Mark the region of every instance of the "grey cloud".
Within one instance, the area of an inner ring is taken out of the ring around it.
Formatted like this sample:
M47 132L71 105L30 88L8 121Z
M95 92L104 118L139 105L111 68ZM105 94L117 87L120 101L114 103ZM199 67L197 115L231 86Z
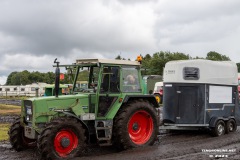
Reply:
M0 0L0 53L4 62L0 64L0 76L9 74L9 72L21 69L51 71L52 59L58 57L62 63L72 63L77 58L114 58L120 53L122 57L134 60L138 54L154 53L160 51L177 51L192 55L205 57L208 51L214 50L227 55L236 62L240 61L239 53L240 29L239 19L240 19L240 0L194 0L183 0L179 1L173 0L163 0L159 1L155 0L103 0L83 1L73 0L69 1L63 0L43 0L39 1L25 0L18 1L14 0ZM16 57L21 54L21 63ZM12 63L10 58L5 56L12 56ZM31 57L31 61L24 57Z
M146 31L141 31L141 33L134 33L135 29L138 25L132 23L136 17L134 17L130 18L131 22L128 22L129 17L124 12L124 7L120 5L120 8L116 7L120 11L115 11L110 8L105 6L97 1L94 2L97 4L81 3L78 1L71 1L71 3L64 1L57 2L59 1L49 1L53 3L47 3L47 1L42 1L36 5L37 4L30 1L24 1L27 3L23 3L19 1L19 2L6 3L5 5L1 5L0 9L3 14L0 17L0 31L9 36L13 37L18 41L14 44L11 44L12 48L6 48L5 52L12 54L19 52L23 52L40 55L48 54L55 55L62 55L69 54L70 51L75 48L90 52L114 52L123 50L128 51L135 51L135 48L139 47L139 50L143 50L154 45L152 45L141 40L143 38L148 38L140 35ZM19 42L23 44L20 47L17 43Z

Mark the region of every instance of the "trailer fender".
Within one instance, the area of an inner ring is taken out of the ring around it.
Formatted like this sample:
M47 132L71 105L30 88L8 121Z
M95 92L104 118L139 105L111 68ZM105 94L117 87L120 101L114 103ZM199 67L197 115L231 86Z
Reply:
M222 118L216 117L212 117L209 124L209 127L215 127L216 122L220 119Z
M223 117L212 117L209 124L209 127L215 127L216 124L218 120L222 120L226 122L227 121L230 119L233 119L235 122L235 118L232 116L230 117L225 117L227 118Z

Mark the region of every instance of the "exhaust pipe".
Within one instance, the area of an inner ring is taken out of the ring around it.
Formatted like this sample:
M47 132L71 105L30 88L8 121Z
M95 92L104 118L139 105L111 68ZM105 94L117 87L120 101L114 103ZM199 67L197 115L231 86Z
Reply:
M57 57L54 61L55 64L56 62L57 66L55 72L55 97L58 97L59 93L59 89L60 77L60 72L59 63L61 62L57 62Z

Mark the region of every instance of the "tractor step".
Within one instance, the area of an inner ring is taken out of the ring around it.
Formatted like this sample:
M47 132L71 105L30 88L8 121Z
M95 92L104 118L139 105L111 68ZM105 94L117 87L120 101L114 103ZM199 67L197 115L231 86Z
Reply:
M108 146L112 145L111 139L112 135L112 120L110 121L106 120L104 121L100 121L96 124L102 124L100 125L95 125L96 132L98 143L101 146Z
M106 141L111 140L111 138L105 137L104 138L102 137L97 139L100 141Z
M96 130L107 130L112 129L112 127L96 127Z
M111 140L111 138L98 138L98 142L99 146L111 146L112 145Z
M97 138L100 142L101 141L111 140L111 134L110 134L112 130L111 128L107 127L98 127L96 128Z

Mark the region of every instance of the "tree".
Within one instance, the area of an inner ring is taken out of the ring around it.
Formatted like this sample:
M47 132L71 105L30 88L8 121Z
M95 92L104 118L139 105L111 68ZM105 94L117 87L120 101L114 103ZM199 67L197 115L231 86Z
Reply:
M240 63L235 64L237 65L238 71L240 74Z
M85 70L84 70L80 72L79 71L78 80L79 81L88 81L88 79L89 71Z
M122 58L120 54L114 59L119 60L126 60L126 58ZM130 60L130 58L127 59Z
M31 74L29 71L25 70L23 71L19 73L18 72L20 79L21 77L19 85L23 85L30 84L31 83L31 79L30 81L29 77Z
M208 52L206 59L216 61L230 61L230 58L225 55L220 54L214 51L209 51L211 52Z
M13 85L11 82L12 77L16 74L19 73L15 71L15 72L10 73L7 79L6 84L7 85Z
M173 60L184 60L189 59L189 55L187 55L183 53L176 52L172 53L171 52L167 52L159 51L161 52L154 53L150 60L150 57L148 56L143 58L143 62L145 59L149 62L146 63L148 66L149 67L148 74L152 74L161 75L163 74L163 68L164 68L166 63ZM143 63L145 63L144 61Z
M151 59L152 59L151 55L147 54L143 57L142 61L142 65L143 73L141 74L145 75L149 75L150 74L150 70L149 70L151 67Z

